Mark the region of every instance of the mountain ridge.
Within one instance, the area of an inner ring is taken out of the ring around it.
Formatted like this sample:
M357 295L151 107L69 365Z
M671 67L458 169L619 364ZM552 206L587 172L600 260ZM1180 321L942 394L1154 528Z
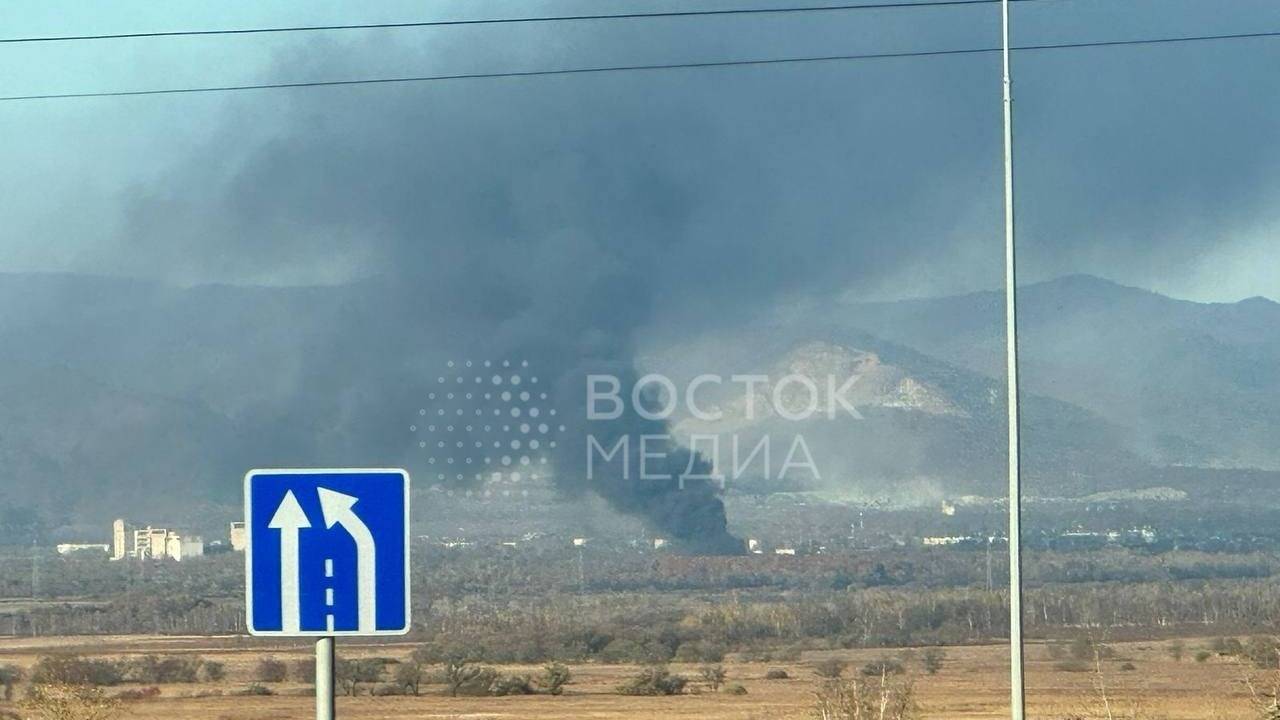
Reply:
M427 368L442 342L402 327L379 278L332 286L267 287L213 284L184 287L144 279L58 274L0 273L0 301L11 311L0 316L0 388L8 389L0 418L0 501L45 512L54 524L96 523L125 507L210 523L206 505L228 508L237 501L239 472L250 465L415 462L403 427L434 378ZM1029 478L1082 493L1126 489L1147 476L1144 464L1274 469L1280 466L1272 440L1280 434L1280 306L1264 297L1223 304L1184 301L1090 276L1072 276L1020 287ZM947 485L948 457L955 455L955 494L994 484L1003 464L1003 296L995 290L957 296L876 303L831 302L824 311L778 323L737 321L699 338L702 349L688 359L729 372L768 364L798 346L817 341L869 352L923 387L937 389L971 416L911 414L910 408L875 408L880 424L860 442L880 479L923 473ZM893 449L914 453L921 464L894 465ZM192 504L157 488L194 487ZM444 343L467 339L461 326Z

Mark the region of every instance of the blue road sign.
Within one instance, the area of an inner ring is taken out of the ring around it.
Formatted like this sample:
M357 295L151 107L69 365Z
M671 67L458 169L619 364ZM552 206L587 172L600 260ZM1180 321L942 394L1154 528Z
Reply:
M409 475L402 469L357 469L269 470L252 470L245 476L246 530L246 601L248 630L253 635L291 636L396 635L407 633L410 626L409 564Z

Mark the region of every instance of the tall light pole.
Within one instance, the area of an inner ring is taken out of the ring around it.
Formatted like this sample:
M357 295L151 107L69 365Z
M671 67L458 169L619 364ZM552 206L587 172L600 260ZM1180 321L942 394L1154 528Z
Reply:
M1002 29L1004 184L1005 210L1005 266L1008 438L1008 514L1009 579L1011 710L1011 720L1024 720L1025 708L1022 620L1020 454L1018 388L1015 231L1013 169L1012 99L1010 64L1010 39L1009 0L1001 0Z

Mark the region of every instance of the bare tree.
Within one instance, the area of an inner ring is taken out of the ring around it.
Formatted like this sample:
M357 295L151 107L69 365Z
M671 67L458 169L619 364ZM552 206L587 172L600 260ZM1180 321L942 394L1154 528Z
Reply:
M720 664L702 666L699 671L701 677L707 684L713 692L718 692L720 688L724 683L727 676L725 669Z
M1073 720L1142 720L1147 717L1137 698L1124 702L1119 701L1118 697L1123 695L1112 681L1105 665L1104 660L1111 656L1112 650L1100 639L1096 639L1091 636L1087 640L1092 650L1091 692L1082 699L1080 712L1071 716Z
M915 699L914 682L909 678L898 678L884 672L879 678L856 677L844 680L829 680L815 693L814 716L817 720L916 720L921 716Z
M1273 643L1272 652L1276 653L1275 663L1258 662L1262 658L1255 658L1255 665L1262 670L1249 670L1237 661L1241 668L1241 681L1249 693L1251 702L1261 720L1280 720L1280 644Z

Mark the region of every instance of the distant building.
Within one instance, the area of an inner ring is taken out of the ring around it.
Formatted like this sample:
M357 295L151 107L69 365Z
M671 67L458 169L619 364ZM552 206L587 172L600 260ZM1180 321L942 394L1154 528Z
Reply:
M667 544L667 540L663 538L654 538L652 544L654 550L658 550L664 548Z
M150 527L135 532L135 546L138 558L162 559L167 555L170 530Z
M166 539L166 556L175 561L180 561L204 555L204 544L201 537L187 537L172 533L168 533Z
M580 548L586 546L588 542L587 538L578 537L573 539L573 546Z
M56 545L56 550L61 555L68 555L81 552L92 552L105 554L111 552L111 547L106 544L80 543L64 543Z
M242 552L246 550L247 546L247 533L244 521L230 522L230 544L233 551Z
M797 552L795 548L785 547L779 547L774 550L775 555L795 556Z
M123 519L116 519L113 524L113 550L111 560L120 560L126 557L128 553L127 542L127 536L129 529Z
M747 542L748 546L748 551L753 554L762 554L763 552L759 539L749 538Z
M930 536L922 538L923 546L939 546L954 545L975 540L970 536Z
M166 558L180 560L204 555L204 544L202 538L194 536L184 536L168 529L151 527L139 528L131 526L123 519L117 519L113 524L113 541L110 550L112 560L121 560L126 558L159 560Z

